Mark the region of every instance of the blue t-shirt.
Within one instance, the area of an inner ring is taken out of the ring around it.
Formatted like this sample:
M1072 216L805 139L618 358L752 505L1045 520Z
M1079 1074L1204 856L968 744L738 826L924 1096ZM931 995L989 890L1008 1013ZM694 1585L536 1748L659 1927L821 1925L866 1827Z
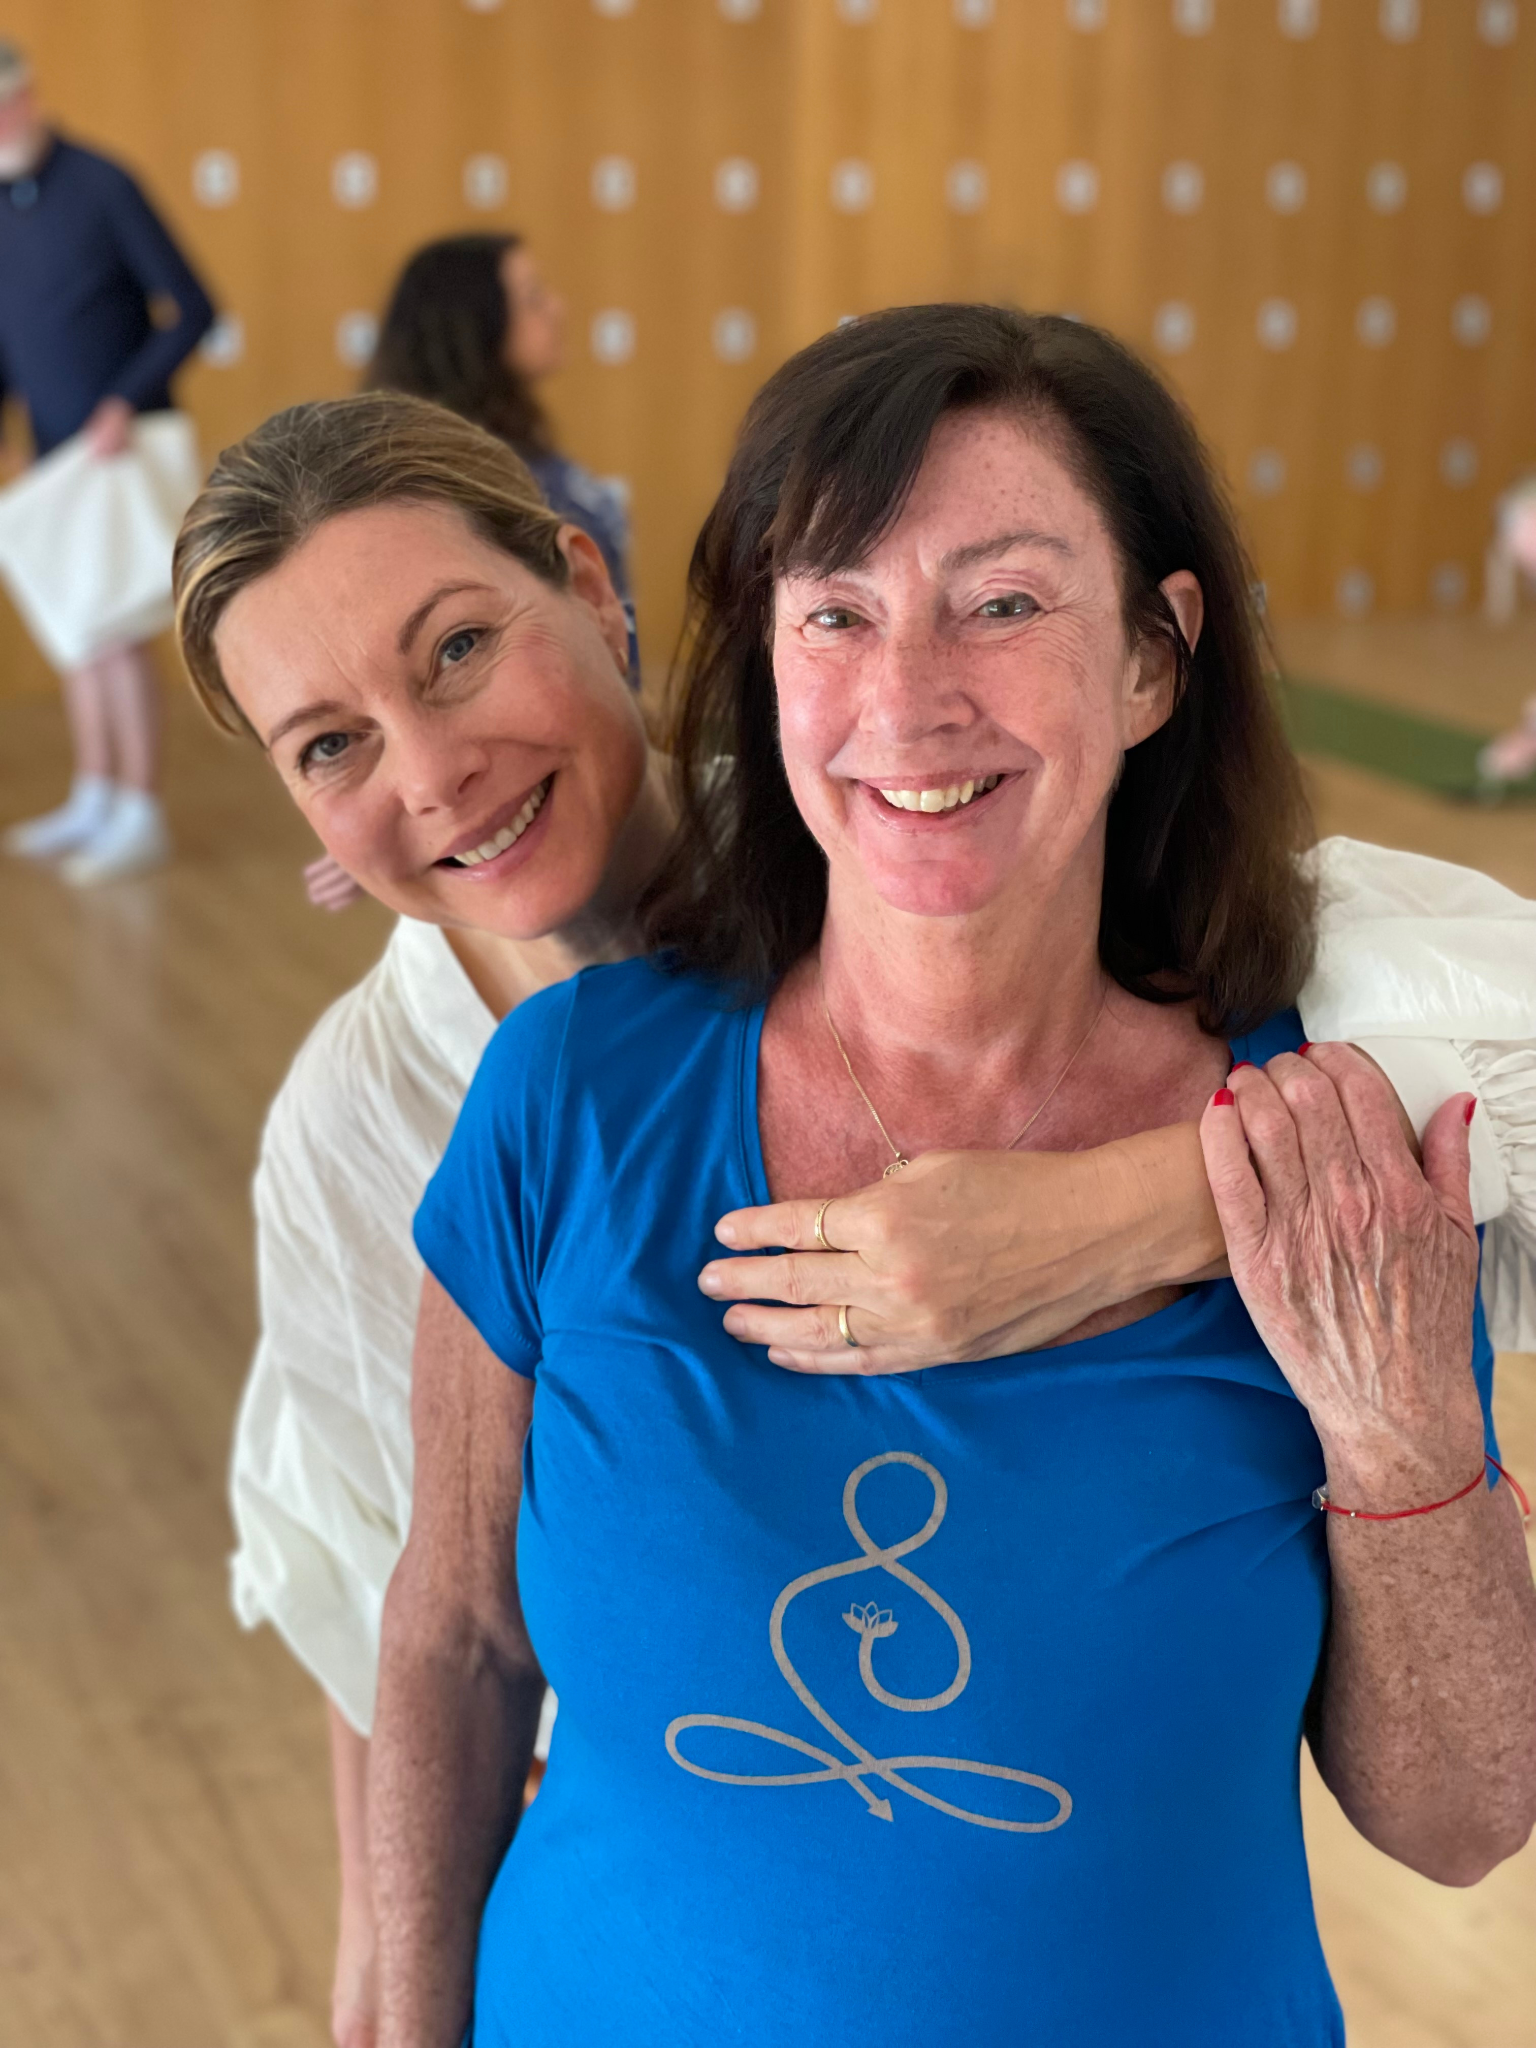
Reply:
M1013 2048L1320 2048L1344 2040L1314 1923L1297 1794L1302 1715L1323 1640L1328 1594L1320 1445L1229 1282L1202 1286L1133 1326L1071 1345L885 1379L797 1377L729 1338L695 1281L724 1210L768 1201L756 1117L761 1008L730 1007L703 984L637 962L590 971L518 1008L490 1046L415 1226L424 1261L505 1363L537 1381L519 1532L519 1582L531 1637L561 1704L547 1775L495 1881L483 1919L477 1973L475 2048ZM1294 1014L1233 1048L1258 1061L1300 1041ZM1476 1369L1486 1398L1492 1361L1479 1320Z

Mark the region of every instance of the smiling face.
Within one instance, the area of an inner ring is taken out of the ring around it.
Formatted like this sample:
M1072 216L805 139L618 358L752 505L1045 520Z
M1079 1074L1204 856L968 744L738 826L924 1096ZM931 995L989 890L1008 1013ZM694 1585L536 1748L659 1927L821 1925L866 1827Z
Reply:
M1000 412L957 412L940 419L901 517L855 569L784 577L776 588L773 651L784 761L797 806L828 857L833 908L867 897L919 917L963 917L1068 888L1095 914L1101 886L1105 817L1124 751L1161 726L1173 705L1174 663L1165 643L1127 644L1118 556L1100 511L1064 463L1058 434ZM1162 585L1192 646L1199 631L1199 585L1183 572Z
M216 628L216 651L228 687L328 852L376 898L411 918L527 939L561 929L592 901L645 774L646 742L638 708L626 684L627 625L596 547L573 527L559 537L571 571L567 589L555 589L445 506L395 502L332 517L272 571L235 595Z

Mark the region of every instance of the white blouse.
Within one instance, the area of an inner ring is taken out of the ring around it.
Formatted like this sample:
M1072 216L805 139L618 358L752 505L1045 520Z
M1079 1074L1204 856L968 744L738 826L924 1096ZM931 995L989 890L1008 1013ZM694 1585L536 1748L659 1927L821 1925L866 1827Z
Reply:
M325 1014L297 1056L268 1116L255 1183L261 1335L237 1420L230 1485L239 1546L232 1560L234 1610L246 1627L269 1621L357 1730L372 1727L382 1600L407 1532L411 1501L410 1360L422 1269L410 1232L415 1211L495 1024L440 929L402 919L377 966ZM1477 873L1419 857L1334 838L1315 850L1322 899L1317 963L1298 1003L1309 1037L1358 1041L1385 1067L1418 1128L1451 1093L1471 1088L1480 1102L1472 1129L1474 1214L1486 1224L1482 1289L1496 1347L1536 1350L1536 906Z

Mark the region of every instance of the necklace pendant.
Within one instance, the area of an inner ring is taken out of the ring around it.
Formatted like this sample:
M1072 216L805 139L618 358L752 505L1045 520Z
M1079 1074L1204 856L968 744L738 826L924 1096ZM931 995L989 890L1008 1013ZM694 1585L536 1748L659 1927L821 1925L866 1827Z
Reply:
M896 1158L883 1170L882 1179L888 1179L894 1176L907 1167L911 1163L906 1156L898 1154Z

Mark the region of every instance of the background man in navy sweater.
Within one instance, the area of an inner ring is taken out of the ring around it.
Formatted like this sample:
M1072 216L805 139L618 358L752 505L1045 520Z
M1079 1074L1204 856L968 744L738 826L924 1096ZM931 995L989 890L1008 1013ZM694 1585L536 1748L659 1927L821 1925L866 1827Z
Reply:
M83 430L98 458L109 459L128 447L134 414L171 406L169 379L214 320L209 297L133 179L118 165L57 135L38 108L26 59L14 46L0 41L0 400L9 392L26 402L38 456ZM158 704L155 675L144 646L110 649L65 679L64 691L75 748L75 781L63 808L10 830L6 850L33 859L63 858L63 872L73 883L88 884L142 871L164 860L170 846L158 797Z

